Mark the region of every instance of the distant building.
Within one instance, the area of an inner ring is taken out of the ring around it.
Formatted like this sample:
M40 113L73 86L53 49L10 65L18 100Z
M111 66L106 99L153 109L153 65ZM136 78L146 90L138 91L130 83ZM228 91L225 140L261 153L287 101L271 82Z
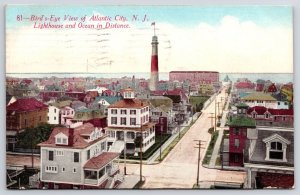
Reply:
M64 101L52 103L49 104L48 115L48 123L51 124L62 124L62 115L61 110L65 107L70 106L70 105L72 101L68 100L69 101ZM73 110L71 114L74 116L74 110Z
M211 71L171 71L169 74L169 81L174 82L172 81L176 81L183 82L184 80L188 80L192 83L201 83L199 82L205 81L209 83L219 82L219 72Z
M108 107L108 123L107 132L109 136L108 140L108 144L110 147L110 151L116 151L121 152L124 148L127 152L132 154L140 152L140 146L135 147L135 138L143 136L142 147L142 152L147 151L155 142L155 132L154 123L149 122L149 105L144 101L135 98L135 94L133 90L129 88L122 91L124 99L116 102Z
M246 144L247 146L245 152L245 163L244 163L247 174L246 180L243 188L254 188L259 189L266 188L266 189L270 188L289 189L294 187L294 129L285 128L267 127L258 127L248 132L247 136L248 140Z
M18 133L23 131L27 128L37 127L39 124L43 123L47 123L48 119L47 121L48 106L34 98L24 98L20 99L17 99L17 100L6 107L6 123L7 149L10 150L14 150L15 144L17 140L15 138Z
M54 128L48 140L39 144L41 148L41 155L40 174L41 188L52 189L88 189L113 188L122 182L123 178L119 173L119 169L115 161L119 158L119 153L115 153L107 152L107 136L103 133L101 128L96 128L91 124L88 123L75 128L59 127Z

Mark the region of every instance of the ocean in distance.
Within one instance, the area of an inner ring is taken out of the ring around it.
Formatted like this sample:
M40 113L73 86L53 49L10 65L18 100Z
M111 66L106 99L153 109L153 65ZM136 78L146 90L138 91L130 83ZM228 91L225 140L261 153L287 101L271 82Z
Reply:
M61 78L84 77L92 77L101 79L102 78L115 78L130 77L135 76L135 78L140 78L149 79L150 77L150 73L148 72L127 72L125 73L6 73L7 78L8 77L23 78L45 78L56 77ZM220 73L220 81L221 81L228 75L230 79L234 82L238 80L236 79L242 78L246 78L253 82L255 82L259 79L268 80L270 80L275 83L284 83L293 82L293 73ZM167 72L160 72L159 75L159 79L162 80L169 80L169 73Z

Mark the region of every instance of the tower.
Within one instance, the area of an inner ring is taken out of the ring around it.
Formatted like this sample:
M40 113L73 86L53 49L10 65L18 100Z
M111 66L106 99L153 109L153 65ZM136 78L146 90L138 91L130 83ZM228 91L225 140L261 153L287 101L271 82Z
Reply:
M155 23L152 23L153 26L154 24L154 36L152 38L152 44L151 42L152 48L151 65L151 71L149 87L150 91L156 91L157 89L158 82L159 78L158 71L158 40L156 35L155 34Z

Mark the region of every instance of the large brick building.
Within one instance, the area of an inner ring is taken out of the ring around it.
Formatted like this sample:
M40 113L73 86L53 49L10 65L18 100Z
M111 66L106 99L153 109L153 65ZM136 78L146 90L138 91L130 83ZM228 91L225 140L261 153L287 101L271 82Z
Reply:
M7 149L9 150L13 150L16 142L15 137L19 132L23 131L27 128L33 127L37 127L39 124L48 122L47 113L48 115L48 106L39 101L34 98L21 98L23 99L18 99L14 102L11 104L7 106L6 119L6 126L7 132L6 130L7 140Z
M186 80L188 80L192 83L198 83L206 81L204 82L207 83L214 83L219 82L219 72L213 71L171 71L169 74L169 81L173 81L178 80L176 81L182 82Z

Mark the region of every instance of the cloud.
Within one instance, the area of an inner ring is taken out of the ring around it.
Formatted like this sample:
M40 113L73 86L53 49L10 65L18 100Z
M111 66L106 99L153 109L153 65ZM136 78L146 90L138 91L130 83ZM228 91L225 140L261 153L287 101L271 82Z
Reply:
M212 25L201 22L192 27L184 28L168 23L156 22L159 45L159 69L163 72L174 70L208 70L224 72L293 72L293 36L292 29L274 26L259 26L250 20L241 22L238 18L231 16L224 16L218 25ZM150 71L151 47L151 39L153 32L149 23L144 29L131 24L131 29L117 29L95 30L80 29L58 30L38 30L28 26L15 31L7 31L7 55L6 59L8 72L85 72L88 59L89 72L145 72Z

